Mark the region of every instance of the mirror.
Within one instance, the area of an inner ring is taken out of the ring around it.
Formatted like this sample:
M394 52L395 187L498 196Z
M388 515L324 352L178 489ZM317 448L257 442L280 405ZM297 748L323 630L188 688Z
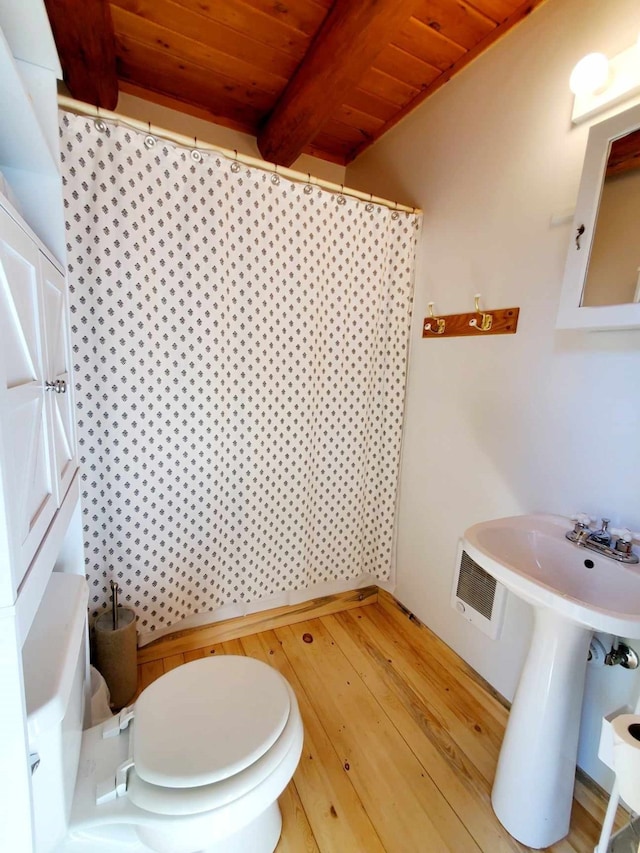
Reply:
M640 105L593 126L590 130L565 271L557 328L607 329L640 327Z
M616 139L610 144L587 270L581 301L581 306L595 306L636 303L640 302L640 229L638 225L640 218L640 128Z

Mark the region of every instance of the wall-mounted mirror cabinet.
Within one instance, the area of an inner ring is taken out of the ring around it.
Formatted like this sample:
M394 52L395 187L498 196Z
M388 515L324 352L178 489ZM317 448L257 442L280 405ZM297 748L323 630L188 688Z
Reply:
M636 106L595 125L590 130L565 271L557 324L557 328L611 329L640 327L640 106Z

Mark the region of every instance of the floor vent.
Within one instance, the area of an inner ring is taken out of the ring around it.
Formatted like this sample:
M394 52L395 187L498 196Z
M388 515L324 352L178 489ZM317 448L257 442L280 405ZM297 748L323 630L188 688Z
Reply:
M496 639L502 626L506 589L500 584L466 553L461 542L459 547L452 594L452 606L465 618L490 637Z

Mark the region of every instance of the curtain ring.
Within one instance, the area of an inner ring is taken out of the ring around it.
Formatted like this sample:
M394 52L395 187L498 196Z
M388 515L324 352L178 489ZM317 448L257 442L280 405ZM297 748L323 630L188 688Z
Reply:
M237 156L238 154L237 149L234 149L234 156L235 158L231 164L230 167L231 172L236 173L240 171L241 167L238 161L237 160Z
M342 205L346 204L346 199L343 194L344 186L345 185L341 184L341 189L340 193L337 197L337 204Z
M151 134L151 125L149 120L148 123L148 135L145 136L144 140L144 144L147 149L151 149L155 147L157 141L155 137Z
M397 201L395 201L394 204L395 206L393 211L391 215L391 219L395 221L399 218L399 214L397 209L398 205Z
M201 162L203 158L201 153L197 149L197 138L198 137L194 136L194 148L191 152L191 159L195 162Z
M276 163L274 166L274 172L271 177L271 183L274 185L278 185L280 182L280 178L277 173L277 169L278 167Z
M374 205L372 201L373 197L371 192L370 195L370 201L366 204L365 208L366 212L372 212L374 209Z
M304 193L308 195L313 192L313 188L311 182L311 176L309 172L308 175L308 181L305 185L303 191Z

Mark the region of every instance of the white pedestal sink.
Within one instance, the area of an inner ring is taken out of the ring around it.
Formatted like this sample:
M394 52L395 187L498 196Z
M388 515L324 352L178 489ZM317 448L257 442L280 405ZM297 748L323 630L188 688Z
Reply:
M472 526L464 534L464 548L471 558L511 591L534 606L534 632L514 699L500 755L492 796L493 809L506 830L520 842L534 848L548 847L568 834L575 772L581 710L588 650L593 630L625 637L640 638L640 568L620 563L570 543L563 534L572 527L568 520L557 516L531 515L496 520Z

